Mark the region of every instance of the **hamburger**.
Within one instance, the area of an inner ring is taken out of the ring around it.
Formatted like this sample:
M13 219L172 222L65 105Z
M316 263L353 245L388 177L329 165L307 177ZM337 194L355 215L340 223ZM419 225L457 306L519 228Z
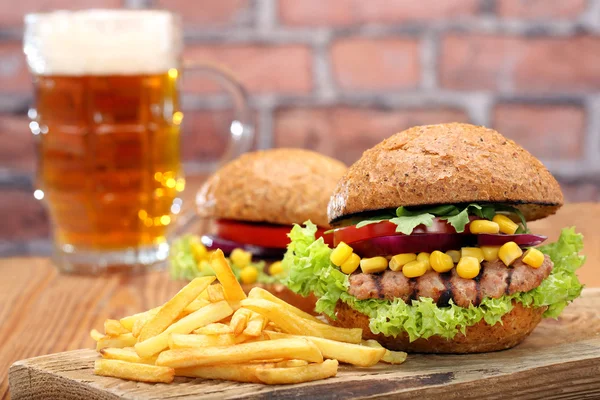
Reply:
M305 310L313 311L315 299L297 296L278 282L287 275L281 264L289 239L287 235L293 224L309 220L316 224L315 237L324 237L325 242L332 244L332 236L324 233L329 228L327 214L327 204L337 182L348 169L344 164L336 160L308 150L282 148L247 153L223 166L210 176L196 194L196 210L199 217L211 221L215 229L212 233L200 236L187 235L173 244L170 259L171 274L173 278L193 279L194 277L213 274L208 258L210 251L220 249L228 256L234 272L246 291L257 285L261 285L285 300Z
M365 339L375 339L388 349L430 353L469 353L495 351L513 347L525 339L543 318L558 316L567 304L580 295L582 287L574 271L583 264L582 239L572 228L563 230L557 242L540 246L547 238L529 231L526 223L554 214L563 203L563 195L557 182L542 163L521 147L492 129L466 124L450 123L414 127L394 135L364 153L339 182L328 204L329 223L333 226L333 247L313 235L317 228L309 221L303 226L295 226L290 233L291 242L283 261L290 274L285 282L291 290L302 295L314 294L318 299L315 310L324 314L336 326L362 328Z

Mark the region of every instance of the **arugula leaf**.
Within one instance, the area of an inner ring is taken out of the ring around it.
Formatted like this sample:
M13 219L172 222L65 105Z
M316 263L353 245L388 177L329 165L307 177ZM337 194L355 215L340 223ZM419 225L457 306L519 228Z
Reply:
M378 223L391 220L389 219L391 218L382 218L378 217L378 218L369 219L361 221L354 226L358 229L367 225Z
M433 224L433 219L436 217L432 214L427 213L425 214L420 214L412 216L401 216L394 218L390 219L389 221L397 225L396 232L402 233L406 235L410 235L414 229L418 226L422 224L429 227Z
M406 216L413 216L426 213L433 214L436 216L454 215L458 213L459 209L453 205L442 205L438 206L425 208L420 207L417 209L410 210L402 206L397 208L396 213L397 217Z

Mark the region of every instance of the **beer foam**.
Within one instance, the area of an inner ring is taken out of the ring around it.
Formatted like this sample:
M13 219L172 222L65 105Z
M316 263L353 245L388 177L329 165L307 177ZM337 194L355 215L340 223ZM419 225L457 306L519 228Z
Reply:
M161 73L178 66L181 55L183 44L179 18L170 12L155 10L87 10L85 11L59 11L42 14L30 14L25 17L24 49L31 72L40 75L65 75L70 76L93 75L129 75Z

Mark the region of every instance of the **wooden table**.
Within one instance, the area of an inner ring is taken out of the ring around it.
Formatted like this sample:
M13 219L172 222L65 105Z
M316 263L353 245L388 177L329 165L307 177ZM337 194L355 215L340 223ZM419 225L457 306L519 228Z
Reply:
M91 328L101 328L105 318L116 318L150 308L164 302L182 286L183 282L170 281L165 272L154 272L137 276L124 276L114 275L98 277L59 275L46 258L13 258L0 260L0 398L8 398L8 387L7 374L9 366L16 360L52 353L91 347L93 342L88 335ZM576 226L578 231L585 235L585 253L588 257L587 263L579 272L580 279L589 287L600 287L600 236L598 232L600 219L600 203L566 205L558 214L547 219L531 224L532 231L549 236L549 240L555 240L563 226Z

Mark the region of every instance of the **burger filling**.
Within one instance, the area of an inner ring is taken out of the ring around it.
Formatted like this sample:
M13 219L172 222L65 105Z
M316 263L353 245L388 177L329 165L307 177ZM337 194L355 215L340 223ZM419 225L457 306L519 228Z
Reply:
M197 277L214 275L209 259L211 251L221 249L228 258L233 271L240 282L246 284L267 284L278 282L285 277L285 272L281 266L281 262L290 240L287 235L291 226L220 219L215 221L215 234L199 236L193 235L186 235L174 241L170 250L169 261L170 271L172 279L180 279L191 280ZM325 235L324 229L318 229L316 233L317 238L324 235L327 243L332 244L332 235Z
M515 301L529 307L545 307L545 317L557 317L565 306L580 294L582 287L574 272L585 260L580 254L583 238L572 229L563 229L558 242L534 248L547 238L529 233L525 220L519 210L507 205L470 205L448 205L424 208L399 208L393 213L372 216L365 220L347 220L333 231L334 246L329 246L321 239L315 238L316 227L308 221L304 228L296 225L290 233L291 242L283 261L283 268L289 273L284 282L292 290L305 296L312 292L319 298L316 311L335 318L335 305L341 301L369 317L371 332L394 336L407 333L411 341L436 335L451 338L483 319L490 325L500 322L503 315L511 311Z

